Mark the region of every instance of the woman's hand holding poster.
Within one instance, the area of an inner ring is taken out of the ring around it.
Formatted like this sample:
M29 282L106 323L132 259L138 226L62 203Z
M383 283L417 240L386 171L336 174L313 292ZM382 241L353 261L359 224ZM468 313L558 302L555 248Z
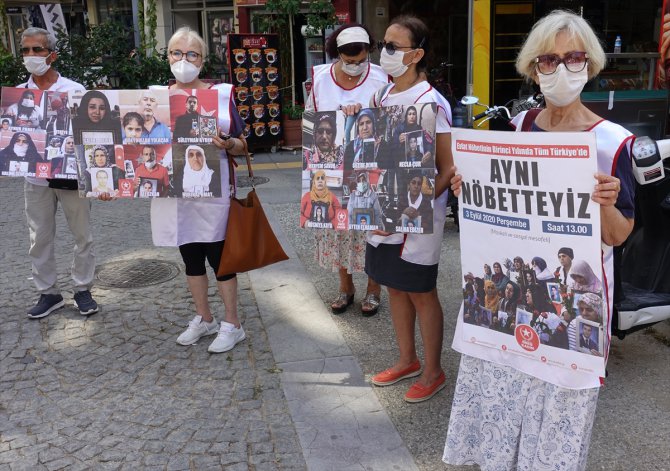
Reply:
M595 139L592 133L518 133L453 129L452 146L455 163L462 177L460 242L464 297L454 347L465 354L511 366L547 381L567 387L578 387L593 376L604 377L610 330L606 306L607 296L601 263L600 207L590 199L597 169Z

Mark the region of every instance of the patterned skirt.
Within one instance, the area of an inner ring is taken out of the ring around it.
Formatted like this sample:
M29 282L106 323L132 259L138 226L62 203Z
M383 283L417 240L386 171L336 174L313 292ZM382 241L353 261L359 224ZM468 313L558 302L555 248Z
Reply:
M482 471L505 471L509 470L538 471L546 470L561 471L576 471L585 469L598 396L599 388L576 390L559 387L528 375L508 366L503 366L466 355L462 355L449 424L443 458L444 463L456 465L479 465Z
M329 269L333 272L337 272L341 269L346 269L347 273L351 274L364 271L365 265L366 232L357 231L315 230L316 245L315 250L315 259L319 264L323 268Z

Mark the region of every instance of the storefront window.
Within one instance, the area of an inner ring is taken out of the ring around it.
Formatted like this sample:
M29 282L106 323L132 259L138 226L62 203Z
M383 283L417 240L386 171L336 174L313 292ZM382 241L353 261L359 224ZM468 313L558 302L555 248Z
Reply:
M98 23L102 24L103 22L110 21L117 21L127 25L133 25L133 17L132 0L98 0L97 5Z

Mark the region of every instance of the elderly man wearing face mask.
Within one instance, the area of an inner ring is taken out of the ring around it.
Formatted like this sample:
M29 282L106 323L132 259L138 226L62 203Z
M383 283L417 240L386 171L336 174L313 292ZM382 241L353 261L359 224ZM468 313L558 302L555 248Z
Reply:
M35 306L28 310L28 318L42 318L65 304L57 283L57 271L54 246L55 218L59 202L68 222L68 227L74 238L74 258L71 271L74 288L74 300L82 315L89 315L98 312L98 305L91 296L90 289L93 283L95 264L92 235L90 229L90 201L78 197L76 180L41 179L26 177L24 188L27 220L30 234L30 244L29 255L32 265L33 280L40 296ZM61 76L52 66L57 59L56 46L56 38L46 30L39 28L27 28L21 35L21 51L25 68L31 74L27 82L18 85L19 88L35 89L64 92L79 90L83 92L85 87L78 83Z
M152 146L146 145L142 148L141 158L142 163L135 170L135 183L136 187L139 187L141 178L148 179L153 179L157 181L157 186L156 190L160 196L166 196L169 185L169 177L167 169L157 162L156 153L155 149Z

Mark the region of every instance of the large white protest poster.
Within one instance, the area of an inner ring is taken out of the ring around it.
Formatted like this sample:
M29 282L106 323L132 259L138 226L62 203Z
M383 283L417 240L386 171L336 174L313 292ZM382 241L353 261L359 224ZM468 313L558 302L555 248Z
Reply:
M366 231L378 229L393 232L424 234L433 234L433 208L435 173L435 133L436 105L432 103L411 104L361 110L356 116L345 117L343 111L307 112L303 114L303 164L300 227Z
M572 377L578 384L577 376L605 376L605 356L609 345L609 321L601 262L600 207L590 199L597 169L595 137L592 133L520 133L453 129L452 141L454 159L463 180L460 202L461 221L460 234L464 300L459 316L462 352L476 357L510 365L544 379L560 376L562 383L569 385ZM562 271L567 256L572 260L569 275Z

